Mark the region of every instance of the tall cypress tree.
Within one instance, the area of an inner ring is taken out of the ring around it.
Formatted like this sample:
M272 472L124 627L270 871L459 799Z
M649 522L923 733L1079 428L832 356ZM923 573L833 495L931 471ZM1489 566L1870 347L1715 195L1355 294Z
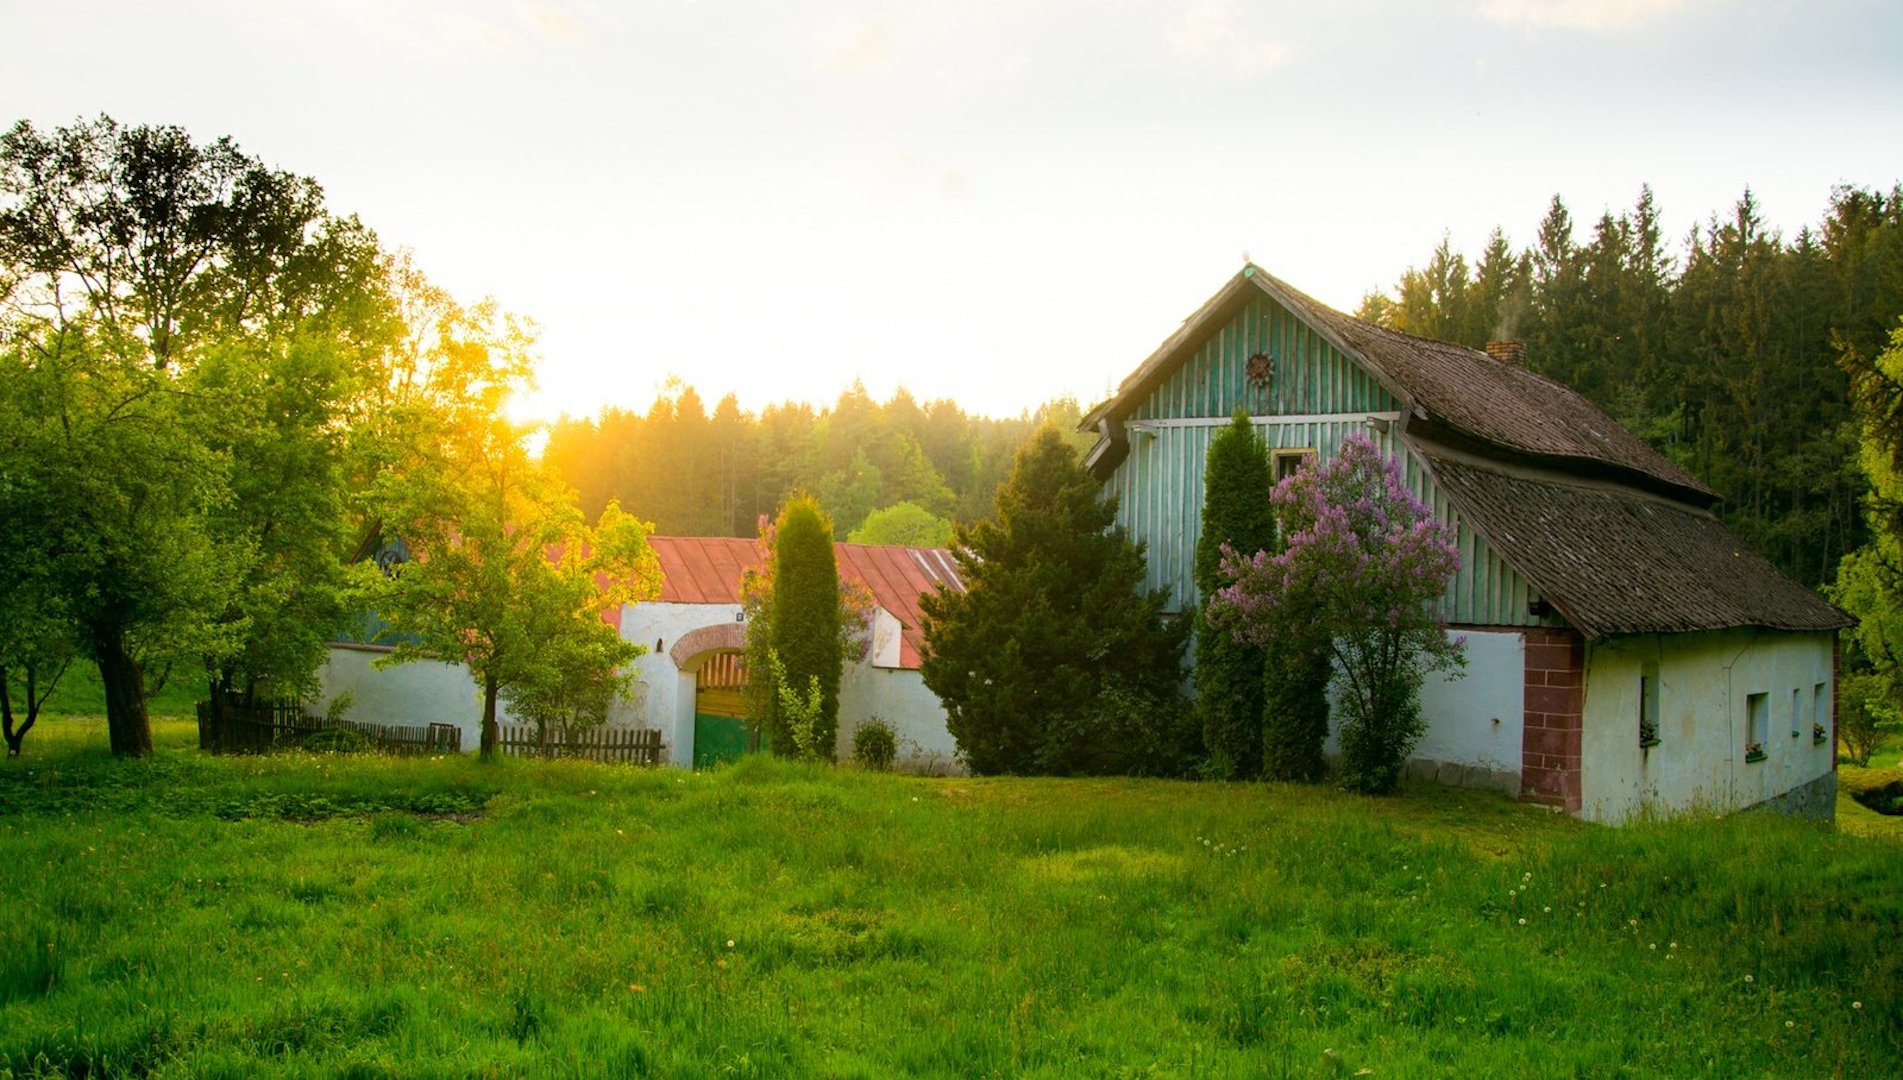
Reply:
M784 669L785 679L796 695L804 696L813 679L817 678L823 705L814 727L814 744L825 759L832 760L837 726L838 696L843 661L841 596L833 542L833 527L812 497L799 493L783 509L774 530L771 642ZM777 700L772 703L772 746L776 753L792 756L799 751L790 726Z
M1243 411L1238 410L1229 425L1215 435L1206 458L1201 534L1196 547L1194 569L1197 588L1205 603L1226 582L1219 568L1223 544L1245 556L1277 546L1277 535L1270 497L1273 481L1269 454ZM1211 627L1199 612L1196 622L1196 710L1207 755L1206 772L1221 779L1254 778L1262 771L1265 657L1262 649L1238 641L1231 633Z

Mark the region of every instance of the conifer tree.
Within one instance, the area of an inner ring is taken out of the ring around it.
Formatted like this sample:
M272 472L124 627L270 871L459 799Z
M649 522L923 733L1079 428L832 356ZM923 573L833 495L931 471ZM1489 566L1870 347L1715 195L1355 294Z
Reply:
M1243 411L1239 411L1211 442L1206 459L1201 533L1195 552L1195 578L1199 595L1209 597L1227 583L1219 568L1224 546L1246 555L1277 548L1277 534L1270 496L1274 484L1268 452ZM1252 779L1262 772L1265 657L1263 650L1211 625L1199 614L1196 624L1196 709L1206 753L1205 773L1220 779Z
M837 726L839 686L843 662L841 593L833 543L833 526L812 497L800 493L790 500L781 512L773 533L771 650L778 660L787 685L802 698L816 679L821 703L810 742L827 761L832 758ZM780 694L770 703L772 743L775 753L792 756L800 751ZM758 671L754 677L765 677L768 672Z
M1077 452L1058 429L1047 425L1019 450L1008 480L998 491L996 516L959 530L953 545L967 591L948 590L921 598L927 647L921 675L942 701L961 756L974 773L1170 773L1182 770L1191 715L1180 698L1180 663L1189 621L1164 622L1165 591L1144 589L1144 550L1115 525L1115 503L1081 465Z

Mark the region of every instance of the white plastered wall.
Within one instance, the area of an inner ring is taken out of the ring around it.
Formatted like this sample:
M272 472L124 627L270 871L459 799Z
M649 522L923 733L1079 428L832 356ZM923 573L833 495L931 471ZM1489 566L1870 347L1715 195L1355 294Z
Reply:
M956 759L956 745L946 726L946 715L940 700L924 683L920 671L878 666L868 661L846 665L842 674L838 734L836 746L837 760L846 761L851 759L853 732L873 715L885 720L895 731L899 768L935 774L962 773L964 768Z
M1524 635L1514 630L1449 630L1449 637L1465 639L1466 665L1457 673L1431 673L1422 684L1420 699L1427 730L1408 758L1407 774L1453 785L1494 789L1517 795L1521 773L1524 711ZM1325 749L1331 756L1339 753L1339 734L1332 730ZM1330 702L1334 727L1343 715L1338 700Z
M1830 725L1833 686L1831 634L1736 630L1694 634L1642 635L1589 643L1587 651L1581 761L1582 817L1615 824L1643 813L1741 809L1783 795L1830 773L1834 759L1831 741L1813 742L1811 723ZM1639 680L1647 662L1656 663L1659 679L1659 745L1645 751L1638 743ZM1747 695L1768 694L1769 718L1764 761L1745 761ZM1825 685L1820 716L1812 717L1817 684Z
M1451 631L1450 636L1464 638L1466 663L1462 672L1430 674L1421 687L1421 706L1429 728L1411 756L1416 761L1450 764L1469 771L1457 777L1442 777L1465 786L1491 787L1517 794L1522 765L1525 673L1524 636L1516 631Z
M319 714L326 712L338 696L349 693L351 701L344 718L368 723L413 726L441 723L454 725L462 729L461 744L466 753L479 749L482 702L473 678L464 665L421 660L382 669L373 664L388 653L384 650L333 644L320 675L321 696L311 709ZM498 703L498 718L503 723L511 722L505 703Z

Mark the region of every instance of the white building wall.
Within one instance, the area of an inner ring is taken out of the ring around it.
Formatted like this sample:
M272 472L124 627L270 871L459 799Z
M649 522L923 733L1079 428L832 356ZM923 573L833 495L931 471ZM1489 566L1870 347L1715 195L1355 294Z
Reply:
M1465 637L1466 666L1462 672L1430 674L1421 687L1421 706L1429 729L1411 755L1410 771L1424 775L1430 762L1438 779L1463 786L1492 788L1518 794L1523 751L1524 688L1524 635L1516 631L1453 631L1450 636Z
M1581 755L1582 817L1615 824L1643 813L1741 809L1794 791L1831 773L1833 764L1833 743L1812 741L1812 722L1831 728L1832 638L1829 633L1738 630L1695 634L1643 635L1588 644ZM1656 664L1659 678L1659 745L1646 751L1639 746L1638 719L1641 674L1648 661ZM1745 761L1747 696L1756 693L1768 695L1769 717L1764 762ZM1812 717L1818 683L1825 687L1819 716Z
M1448 635L1465 639L1466 666L1459 672L1430 674L1423 682L1420 699L1427 730L1410 755L1406 774L1452 785L1498 790L1518 795L1523 749L1524 691L1524 634L1514 631L1457 630ZM1339 702L1330 700L1333 719L1325 750L1331 756L1339 754L1338 724L1343 714Z
M321 696L311 709L322 715L340 695L348 693L352 702L342 717L360 722L421 727L431 723L452 724L462 729L461 744L466 753L479 749L482 700L473 678L463 665L432 661L415 661L387 668L376 668L373 662L389 654L385 650L333 645L320 675ZM503 723L512 722L505 703L498 702L498 718Z
M861 723L877 715L895 730L899 768L933 774L964 773L964 767L956 758L956 744L946 726L946 715L940 700L925 685L920 671L875 666L869 662L848 664L842 674L836 756L839 761L851 760L853 734Z

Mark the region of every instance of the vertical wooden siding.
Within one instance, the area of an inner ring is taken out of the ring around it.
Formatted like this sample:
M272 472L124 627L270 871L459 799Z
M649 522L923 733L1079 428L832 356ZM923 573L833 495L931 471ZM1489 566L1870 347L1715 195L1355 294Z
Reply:
M1138 407L1135 422L1210 419L1207 425L1154 425L1130 431L1130 453L1105 485L1119 499L1118 522L1147 548L1149 588L1169 588L1172 611L1189 610L1200 602L1193 580L1194 551L1199 538L1205 461L1210 441L1238 404L1269 421L1255 424L1269 449L1314 449L1326 463L1347 435L1358 430L1370 436L1386 455L1404 454L1407 482L1439 518L1455 526L1462 565L1442 602L1449 622L1482 625L1539 625L1527 610L1533 591L1464 521L1411 454L1388 432L1377 431L1363 420L1326 415L1396 411L1401 405L1358 366L1266 297L1255 299ZM1249 387L1244 377L1246 358L1259 351L1276 358L1276 376L1267 388ZM1320 414L1326 419L1292 419Z
M1294 415L1351 412L1385 412L1399 407L1392 395L1364 370L1330 346L1324 338L1267 297L1257 296L1138 406L1132 418L1139 420L1230 416L1239 405L1253 415ZM1267 387L1250 386L1244 376L1249 356L1264 353L1274 360L1275 374Z

